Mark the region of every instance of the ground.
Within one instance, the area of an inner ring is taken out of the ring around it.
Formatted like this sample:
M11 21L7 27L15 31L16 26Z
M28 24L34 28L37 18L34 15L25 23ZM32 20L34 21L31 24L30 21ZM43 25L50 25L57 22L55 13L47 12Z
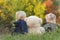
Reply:
M58 30L50 32L46 32L46 33L42 35L38 34L37 35L29 34L21 35L23 34L13 35L15 36L9 35L0 35L0 40L60 40L60 29L58 29Z

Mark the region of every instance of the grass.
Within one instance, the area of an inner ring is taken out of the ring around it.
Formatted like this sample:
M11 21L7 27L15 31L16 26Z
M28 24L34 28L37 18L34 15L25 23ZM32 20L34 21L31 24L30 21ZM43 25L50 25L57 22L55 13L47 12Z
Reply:
M58 31L53 31L48 33L47 31L45 34L41 35L41 34L32 35L34 34L26 34L24 35L20 34L12 36L13 35L5 35L1 37L0 36L0 40L60 40L60 29L56 30Z

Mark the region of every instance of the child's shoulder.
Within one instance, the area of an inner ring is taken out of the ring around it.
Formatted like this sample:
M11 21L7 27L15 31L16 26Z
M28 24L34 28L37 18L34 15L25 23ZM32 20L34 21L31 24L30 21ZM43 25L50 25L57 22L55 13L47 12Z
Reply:
M21 23L26 23L26 21L22 20Z
M23 20L18 20L21 22L26 22Z
M15 21L14 24L18 24L25 23L27 22L23 20L17 20L19 21Z

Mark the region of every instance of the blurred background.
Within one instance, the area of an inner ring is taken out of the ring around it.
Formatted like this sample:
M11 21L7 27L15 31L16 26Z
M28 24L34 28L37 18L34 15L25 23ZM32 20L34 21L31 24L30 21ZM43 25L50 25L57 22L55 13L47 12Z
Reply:
M13 28L14 28L13 22L15 21L15 15L16 11L25 11L27 15L27 17L33 15L35 15L43 19L43 24L45 21L45 15L49 13L52 13L56 15L57 19L55 20L57 20L57 24L60 24L60 0L0 0L0 33L7 33L8 32L9 34L12 29Z

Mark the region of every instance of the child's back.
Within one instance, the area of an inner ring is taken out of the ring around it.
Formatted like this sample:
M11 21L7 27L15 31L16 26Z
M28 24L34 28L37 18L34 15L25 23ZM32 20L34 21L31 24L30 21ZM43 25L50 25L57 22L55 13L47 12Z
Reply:
M25 21L23 20L19 20L14 23L16 28L15 28L14 32L17 33L22 33L23 34L28 32L27 27L27 25Z

